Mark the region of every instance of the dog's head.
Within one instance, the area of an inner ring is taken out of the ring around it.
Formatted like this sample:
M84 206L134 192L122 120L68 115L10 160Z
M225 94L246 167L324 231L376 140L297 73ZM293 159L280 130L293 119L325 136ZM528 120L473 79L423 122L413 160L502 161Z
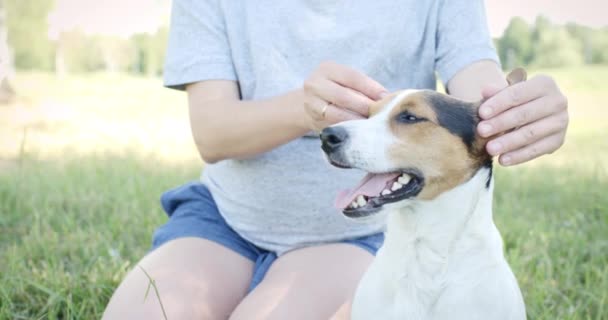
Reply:
M325 129L321 132L322 148L331 164L343 168L358 168L370 173L353 190L341 192L336 201L336 205L347 217L364 217L379 211L385 204L396 203L407 205L412 199L431 200L442 193L467 181L481 168L491 166L492 159L485 149L486 140L477 134L476 127L479 122L478 109L481 103L469 103L431 90L403 90L386 97L371 107L369 119L344 122Z

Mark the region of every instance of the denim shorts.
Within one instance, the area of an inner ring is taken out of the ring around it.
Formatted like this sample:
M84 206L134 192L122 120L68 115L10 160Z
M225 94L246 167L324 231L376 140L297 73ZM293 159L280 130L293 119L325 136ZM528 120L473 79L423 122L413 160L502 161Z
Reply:
M157 229L153 235L152 251L170 240L185 237L197 237L213 241L226 247L251 260L255 265L252 280L249 287L249 291L253 290L263 279L270 266L277 258L276 253L262 249L244 239L231 228L222 217L208 189L201 182L192 182L165 192L161 197L161 205L169 217L168 222ZM375 255L384 240L384 233L380 233L367 236L343 241L339 243L348 243L362 248Z

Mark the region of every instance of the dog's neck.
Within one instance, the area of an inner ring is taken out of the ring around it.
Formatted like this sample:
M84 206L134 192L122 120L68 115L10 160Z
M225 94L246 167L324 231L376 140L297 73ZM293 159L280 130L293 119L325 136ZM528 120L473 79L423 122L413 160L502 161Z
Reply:
M395 208L389 211L386 238L382 254L392 256L393 261L403 261L402 266L394 266L396 272L409 273L416 277L419 272L437 276L445 272L449 269L460 268L459 264L468 265L467 261L478 259L490 263L502 258L502 242L492 219L492 200L493 182L488 183L488 178L491 173L490 168L481 168L471 179L459 186L442 194L430 201L423 201L415 200L410 206L403 208ZM402 270L407 266L418 266L420 270Z

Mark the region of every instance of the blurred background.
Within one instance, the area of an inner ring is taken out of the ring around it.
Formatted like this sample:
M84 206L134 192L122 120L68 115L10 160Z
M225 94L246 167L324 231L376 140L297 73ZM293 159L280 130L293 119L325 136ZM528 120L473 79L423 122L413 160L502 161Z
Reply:
M203 165L190 138L185 94L163 88L161 79L171 4L169 0L0 0L0 80L0 156L0 319L98 319L116 284L147 250L153 230L167 219L157 202L162 191L197 178ZM523 289L530 319L608 319L608 118L608 8L607 1L577 0L518 0L512 1L486 0L489 26L505 70L524 65L532 76L541 72L553 76L569 99L571 122L565 146L554 154L515 168L498 168L494 217L503 235L508 258Z

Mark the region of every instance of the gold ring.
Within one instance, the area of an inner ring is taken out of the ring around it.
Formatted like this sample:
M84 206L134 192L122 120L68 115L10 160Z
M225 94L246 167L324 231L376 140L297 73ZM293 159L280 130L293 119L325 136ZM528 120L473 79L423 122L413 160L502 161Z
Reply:
M321 111L321 115L324 120L326 116L326 112L328 108L332 103L329 103L325 105Z

